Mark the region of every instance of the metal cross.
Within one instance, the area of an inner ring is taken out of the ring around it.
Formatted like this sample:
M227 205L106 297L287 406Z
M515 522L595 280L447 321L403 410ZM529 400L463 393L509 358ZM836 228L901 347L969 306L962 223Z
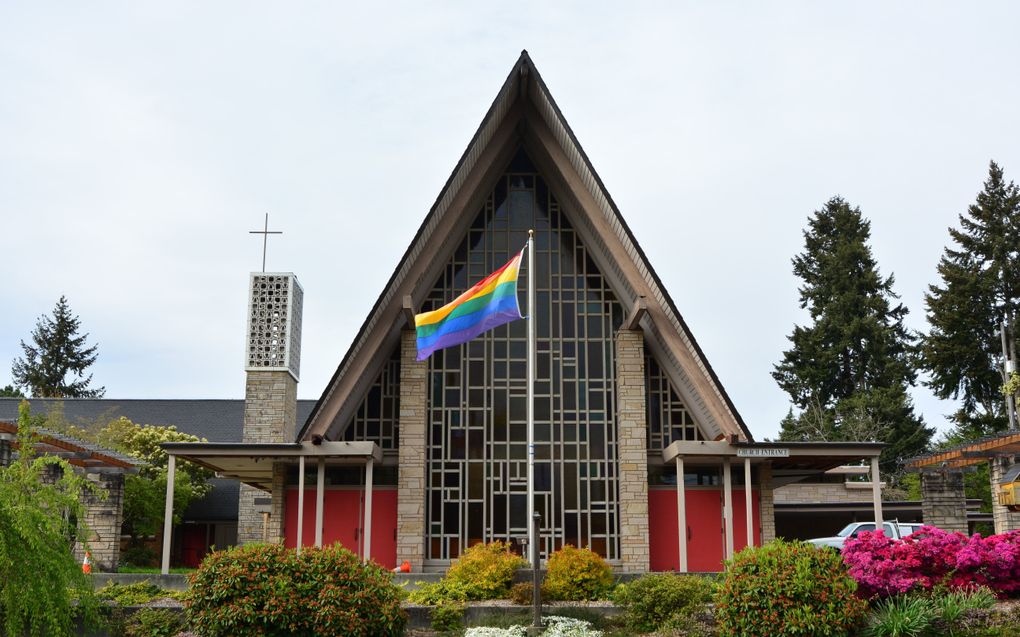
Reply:
M250 234L263 234L263 253L262 272L265 272L266 255L268 235L273 234L283 234L283 231L268 231L268 213L265 214L265 225L263 230L259 231L249 231Z

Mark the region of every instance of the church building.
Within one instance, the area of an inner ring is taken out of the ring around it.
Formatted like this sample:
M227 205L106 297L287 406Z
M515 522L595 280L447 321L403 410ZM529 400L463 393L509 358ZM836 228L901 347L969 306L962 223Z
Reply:
M535 263L524 261L522 270L534 269L536 307L527 309L528 278L523 271L518 284L522 310L534 321L536 340L534 509L540 514L538 551L543 558L565 544L592 548L622 573L654 570L719 571L725 558L749 543L759 544L775 537L773 489L848 463L870 461L876 519L882 520L877 459L882 446L876 443L757 443L571 130L526 51L519 58L307 419L296 421L303 288L291 273L252 273L250 283L244 442L165 444L175 462L194 461L243 482L238 515L238 542L272 541L298 547L337 542L390 568L407 561L414 572L444 568L472 544L500 540L517 545L527 534L527 321L515 321L418 362L413 315L439 308L508 261L535 230Z

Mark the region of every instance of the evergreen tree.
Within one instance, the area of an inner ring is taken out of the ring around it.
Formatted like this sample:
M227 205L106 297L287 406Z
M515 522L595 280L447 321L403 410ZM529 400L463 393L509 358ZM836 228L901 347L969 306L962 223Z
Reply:
M12 377L16 386L31 392L33 397L99 398L105 394L105 387L89 388L92 375L85 376L85 371L98 359L97 346L86 347L87 334L79 336L80 319L72 314L65 297L61 296L53 311L53 317L41 316L32 335L32 346L21 341L24 357L16 359L12 366ZM77 380L68 381L68 374L76 376Z
M914 339L902 323L907 311L893 291L894 277L882 278L869 246L870 223L843 199L835 196L811 217L805 235L805 251L793 259L794 272L804 283L799 289L801 307L810 311L811 325L795 327L789 338L792 344L772 373L779 386L789 394L798 413L791 412L782 422L781 440L878 440L889 443L882 460L886 472L896 468L896 459L916 455L926 449L932 433L915 413L907 390L917 379L910 358Z
M1001 389L1006 380L1002 365L1002 348L999 327L1004 316L1015 326L1020 302L1020 191L1013 182L1006 183L1002 170L993 160L984 187L966 213L959 216L960 227L948 229L954 245L946 248L938 266L940 282L930 286L926 296L927 318L931 327L920 348L922 365L930 374L928 384L937 396L962 400L961 408L954 416L959 432L967 438L1004 430L1009 422Z
M0 388L0 398L24 398L23 393L12 385L8 385Z

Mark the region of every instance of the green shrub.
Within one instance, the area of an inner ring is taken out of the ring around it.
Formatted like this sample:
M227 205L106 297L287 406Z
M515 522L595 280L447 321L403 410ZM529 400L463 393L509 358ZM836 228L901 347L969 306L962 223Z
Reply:
M121 606L136 606L141 605L160 598L182 599L183 594L176 591L169 591L159 587L147 580L143 581L125 585L112 582L99 589L96 593L99 599L106 601L111 601Z
M580 549L568 544L550 555L547 564L547 572L543 586L543 595L555 600L572 601L594 600L604 598L612 588L613 578L611 569L602 557L587 548Z
M917 595L901 595L887 598L879 602L868 618L868 625L864 632L867 637L919 637L926 634L936 615L935 609L930 599Z
M932 607L941 624L951 630L955 624L961 620L967 611L975 609L984 609L991 608L995 603L997 598L994 592L984 586L970 589L944 590L936 589L930 598Z
M174 637L186 627L183 614L166 609L146 608L134 613L129 619L125 628L125 637Z
M666 626L670 622L700 610L712 599L714 584L711 580L699 576L664 573L646 575L632 582L618 586L613 594L613 601L624 610L624 620L630 628L642 632L650 632Z
M153 567L158 565L159 556L155 550L143 544L131 546L124 551L120 559L122 565L140 567Z
M430 621L432 629L438 632L450 632L460 630L463 626L464 605L462 603L450 602L446 602L433 607L430 612Z
M401 591L392 582L391 574L374 563L364 563L354 554L338 544L320 549L304 548L300 556L280 545L251 544L209 554L191 578L191 589L188 596L188 613L194 630L206 637L264 635L282 636L299 635L347 635L353 637L387 637L401 635L407 617L400 608Z
M806 543L777 540L760 547L748 547L727 562L723 582L716 597L715 613L721 634L745 636L766 635L773 637L813 635L829 637L845 635L865 616L867 603L855 595L857 584L848 574L839 554L828 549L818 549Z
M460 558L454 561L444 578L454 589L463 591L468 600L484 600L505 598L509 592L515 570L528 564L523 558L511 552L509 544L499 541L487 544L477 544L469 548L461 554Z
M417 582L417 588L409 592L407 596L408 601L415 604L434 606L450 602L459 602L468 601L465 591L445 579L437 582Z

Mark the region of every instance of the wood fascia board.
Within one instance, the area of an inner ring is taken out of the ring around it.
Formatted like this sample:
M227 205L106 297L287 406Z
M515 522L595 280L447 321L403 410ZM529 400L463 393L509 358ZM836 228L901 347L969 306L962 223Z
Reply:
M935 466L961 467L979 463L984 461L965 457L965 453L993 451L1000 448L1008 448L1013 445L1020 445L1020 433L1002 436L994 439L967 445L948 451L937 453L910 461L905 464L905 468L917 469Z
M642 295L648 300L647 315L652 325L645 335L657 337L671 356L659 361L684 399L703 432L712 437L722 434L736 434L743 437L744 432L722 399L711 378L698 363L692 350L680 335L679 322L674 323L667 315L668 309L640 271L635 255L625 247L595 199L578 174L536 109L530 105L526 115L529 122L525 139L532 158L559 196L575 205L585 224L566 211L587 246L602 248L591 251L593 258L618 295L624 307L629 307ZM674 360L681 367L682 377L670 363Z
M521 116L521 109L516 105L510 109L465 179L450 204L439 218L430 219L426 226L430 230L415 238L413 247L408 251L408 262L397 266L406 273L396 284L398 289L391 292L389 303L380 309L380 317L363 337L345 370L336 379L313 420L305 430L302 439L309 440L312 436L329 434L335 423L340 423L332 434L339 435L392 351L392 346L398 346L399 333L406 322L403 313L403 298L410 295L415 306L419 305L437 276L456 247L456 242L445 240L436 242L435 237L448 238L461 226L466 215L477 214L476 204L486 189L490 188L496 172L503 170L520 141L517 124Z

